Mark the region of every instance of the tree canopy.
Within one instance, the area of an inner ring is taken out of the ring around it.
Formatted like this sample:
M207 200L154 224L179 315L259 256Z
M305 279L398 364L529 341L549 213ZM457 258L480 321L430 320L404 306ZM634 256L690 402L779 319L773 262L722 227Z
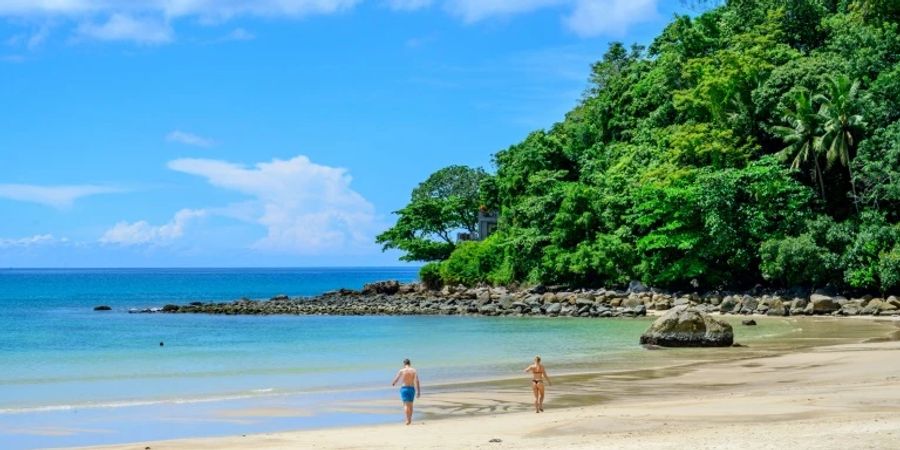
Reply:
M480 197L480 184L487 174L481 169L475 169L465 166L450 166L437 171L413 190L409 204L394 214L399 216L396 225L377 236L376 242L383 245L384 249L399 249L406 252L402 259L409 261L433 261L447 259L456 247L456 231L464 231L474 234L476 230Z
M476 283L539 283L616 286L635 279L661 287L713 289L746 287L761 283L776 286L825 286L872 291L900 290L900 27L896 0L731 0L722 2L695 2L712 8L695 17L677 16L648 47L613 42L600 60L591 66L584 98L559 122L494 155L495 175L483 175L480 203L500 210L500 230L488 240L455 248L445 240L441 251L421 260L444 261L425 270L433 281ZM416 229L439 235L423 224ZM397 229L405 219L411 211L402 212ZM470 214L479 205L469 201Z

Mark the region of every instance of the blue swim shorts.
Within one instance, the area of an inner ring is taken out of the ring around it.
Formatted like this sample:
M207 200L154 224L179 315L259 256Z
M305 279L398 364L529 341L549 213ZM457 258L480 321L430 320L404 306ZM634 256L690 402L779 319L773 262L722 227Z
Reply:
M415 397L416 392L414 386L402 386L400 389L400 395L401 399L404 403L413 402Z

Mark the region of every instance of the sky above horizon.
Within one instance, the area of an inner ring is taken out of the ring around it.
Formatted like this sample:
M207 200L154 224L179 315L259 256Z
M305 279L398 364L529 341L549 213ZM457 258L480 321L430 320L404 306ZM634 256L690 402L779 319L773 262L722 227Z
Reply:
M0 0L0 260L0 267L169 267L378 266L399 264L397 252L382 253L373 236L393 224L392 212L404 206L412 189L435 170L455 163L492 169L490 155L563 118L586 89L590 64L601 58L610 41L649 44L675 13L693 13L676 0L130 0Z

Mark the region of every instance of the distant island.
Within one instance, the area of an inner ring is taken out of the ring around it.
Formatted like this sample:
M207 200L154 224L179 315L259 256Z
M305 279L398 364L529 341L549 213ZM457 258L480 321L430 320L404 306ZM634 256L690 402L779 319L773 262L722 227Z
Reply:
M900 289L900 29L897 2L873 1L727 2L696 17L676 16L649 47L612 43L603 58L592 66L583 100L559 122L494 155L495 173L456 165L437 171L414 190L408 205L397 212L397 223L376 238L385 248L405 251L404 260L426 262L420 277L428 285L564 285L574 287L623 287L634 279L659 288L699 290L806 287L830 287L846 293L885 295ZM489 228L478 224L485 217L495 217Z

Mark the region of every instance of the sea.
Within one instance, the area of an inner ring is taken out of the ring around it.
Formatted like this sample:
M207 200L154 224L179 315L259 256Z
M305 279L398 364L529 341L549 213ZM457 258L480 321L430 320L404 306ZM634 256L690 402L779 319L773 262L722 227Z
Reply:
M380 423L398 420L399 409L354 408L353 404L377 401L400 404L389 384L404 358L410 358L420 371L424 389L440 386L445 390L471 381L517 377L538 353L554 373L575 373L620 368L654 356L636 344L649 319L634 320L401 316L236 316L185 314L130 314L129 310L200 301L228 301L240 298L265 299L282 293L293 297L311 296L339 288L360 288L367 282L392 279L408 282L417 279L417 267L384 268L164 269L0 269L0 449L86 446L189 437L229 435ZM112 311L93 311L97 305L110 305Z

